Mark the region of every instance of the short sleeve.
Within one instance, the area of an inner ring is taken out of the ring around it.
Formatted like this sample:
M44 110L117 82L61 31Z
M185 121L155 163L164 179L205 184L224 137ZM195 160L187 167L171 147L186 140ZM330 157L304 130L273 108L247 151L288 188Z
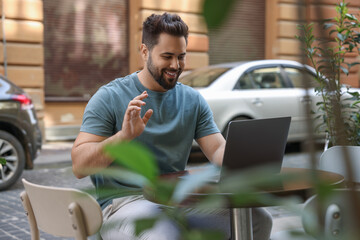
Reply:
M214 121L212 112L208 104L204 98L203 98L200 93L198 97L199 101L199 109L196 128L195 134L194 138L197 139L212 134L220 132Z
M80 129L81 132L85 132L101 136L105 136L107 137L113 135L114 128L115 124L115 118L113 112L111 108L113 104L111 104L111 97L106 88L102 87L96 93L90 100L87 105L84 113L82 125Z

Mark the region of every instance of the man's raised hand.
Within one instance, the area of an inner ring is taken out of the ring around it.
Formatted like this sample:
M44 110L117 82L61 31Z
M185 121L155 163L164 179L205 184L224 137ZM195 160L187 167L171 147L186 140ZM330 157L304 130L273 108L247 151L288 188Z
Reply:
M121 133L123 140L131 140L139 136L144 130L146 126L146 125L153 113L152 109L147 110L147 111L141 119L140 113L141 115L141 107L145 105L146 104L143 100L149 96L145 90L143 93L137 96L132 100L129 102L124 118Z

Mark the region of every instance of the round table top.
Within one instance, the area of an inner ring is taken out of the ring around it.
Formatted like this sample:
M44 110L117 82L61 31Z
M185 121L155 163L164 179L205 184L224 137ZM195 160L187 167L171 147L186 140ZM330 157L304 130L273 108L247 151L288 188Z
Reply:
M302 168L282 168L279 174L281 177L275 186L267 186L264 188L257 188L256 192L249 193L253 195L270 194L278 197L291 196L297 196L305 200L314 193L314 180L316 179L322 183L338 187L343 186L344 178L342 175L332 172ZM189 206L201 201L210 196L219 196L227 198L230 198L236 194L227 190L223 192L221 183L217 184L208 184L202 188L195 191L187 193L185 199L182 203L175 205L180 206ZM251 207L270 206L270 204L265 204L256 200L246 203L236 203L238 204L228 203L229 207ZM150 188L144 188L144 197L150 201L157 202L156 194ZM169 179L179 179L179 177L187 172L179 172L177 173L163 175L162 178Z

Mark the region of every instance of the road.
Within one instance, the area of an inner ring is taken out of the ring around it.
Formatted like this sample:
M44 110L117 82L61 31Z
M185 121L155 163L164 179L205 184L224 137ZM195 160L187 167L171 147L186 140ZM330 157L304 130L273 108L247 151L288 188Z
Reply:
M24 170L22 177L31 182L44 185L62 187L71 187L85 190L92 187L91 181L88 177L81 179L76 179L72 173L70 151L72 144L71 142L62 142L58 143L51 143L45 144L40 155L36 160L34 170ZM23 186L20 180L8 190L0 192L0 240L20 239L18 240L30 239L30 231L26 217L20 200L19 195L23 190ZM300 217L280 207L266 208L269 210L276 221L274 221L274 231L280 230L288 227L290 223L296 227L300 225ZM310 166L307 154L299 152L294 149L287 152L284 159L284 166L293 167L299 167ZM47 240L58 239L64 239L51 236L41 232L40 237ZM319 151L316 156L319 156Z

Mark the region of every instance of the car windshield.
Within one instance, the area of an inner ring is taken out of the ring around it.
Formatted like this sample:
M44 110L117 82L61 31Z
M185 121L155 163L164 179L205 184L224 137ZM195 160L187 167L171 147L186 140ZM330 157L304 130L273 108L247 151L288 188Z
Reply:
M209 86L209 85L221 75L230 69L230 68L223 67L219 67L217 68L204 68L196 70L193 71L181 78L179 81L184 84L193 87L200 88Z

